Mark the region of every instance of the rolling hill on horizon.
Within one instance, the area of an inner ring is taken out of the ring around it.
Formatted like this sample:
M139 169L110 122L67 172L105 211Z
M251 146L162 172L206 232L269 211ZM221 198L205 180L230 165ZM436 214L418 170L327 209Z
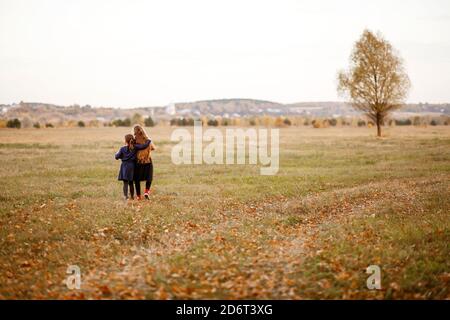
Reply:
M228 117L232 118L258 116L264 115L275 116L335 117L346 116L357 116L362 114L354 109L348 104L343 102L303 102L284 104L270 101L251 99L214 99L170 104L166 106L127 108L97 107L75 105L65 106L45 103L25 102L10 105L0 104L0 118L4 119L19 118L21 121L25 119L30 122L53 123L60 123L66 121L92 121L107 122L117 119L131 118L136 112L145 117L151 116L156 120L167 120L178 117L198 117L202 116L211 117ZM417 104L406 104L402 109L397 111L394 116L399 117L416 114L423 115L450 115L450 103L438 104L419 103Z

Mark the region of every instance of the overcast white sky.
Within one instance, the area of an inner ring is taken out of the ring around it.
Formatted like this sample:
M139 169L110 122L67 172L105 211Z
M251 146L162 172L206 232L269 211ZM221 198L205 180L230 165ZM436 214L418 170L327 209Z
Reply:
M252 98L284 102L341 100L336 93L336 72L346 67L353 44L365 28L380 31L401 53L413 85L409 98L409 102L450 102L450 0L312 0L308 1L292 0L120 0L0 0L0 103L25 101L122 107L163 105L172 102L225 98Z

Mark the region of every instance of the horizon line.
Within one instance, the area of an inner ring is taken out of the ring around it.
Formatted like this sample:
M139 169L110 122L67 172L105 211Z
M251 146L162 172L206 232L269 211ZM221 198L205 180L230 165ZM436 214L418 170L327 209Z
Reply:
M83 105L78 103L69 104L69 105L53 103L49 102L37 102L29 101L29 102L21 100L20 102L6 103L0 103L0 105L5 106L19 105L21 103L32 104L36 104L51 105L59 107L71 107L77 105L81 107L89 106L93 108L128 109L160 108L166 107L172 104L186 104L193 103L208 102L228 100L249 100L270 103L278 104L284 106L303 103L335 103L352 104L348 101L330 100L304 101L300 101L285 103L274 101L262 99L248 98L214 98L212 99L207 99L187 101L174 102L170 102L163 105L134 106L116 106L92 105L88 103ZM404 105L418 104L439 105L445 105L450 104L450 102L431 102L427 101L411 102L409 101L404 103Z

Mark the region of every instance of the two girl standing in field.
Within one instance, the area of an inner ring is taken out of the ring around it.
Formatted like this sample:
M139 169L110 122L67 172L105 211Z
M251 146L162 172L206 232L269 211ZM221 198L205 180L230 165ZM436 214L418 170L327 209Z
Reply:
M141 194L140 181L146 181L144 196L148 200L153 176L153 165L151 157L151 151L155 150L155 146L149 138L145 131L139 124L134 127L134 136L128 133L125 137L125 144L115 155L116 160L122 159L122 161L118 177L118 181L123 181L123 192L125 200L134 199L134 190L133 181L136 188L136 195L138 200L141 200ZM128 196L128 189L130 192L130 199Z

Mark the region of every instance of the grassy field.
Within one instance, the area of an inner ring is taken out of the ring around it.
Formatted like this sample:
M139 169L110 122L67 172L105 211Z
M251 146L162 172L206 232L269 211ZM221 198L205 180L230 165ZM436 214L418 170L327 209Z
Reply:
M156 127L149 132L159 150L154 153L155 177L151 201L122 202L121 185L116 179L120 163L114 160L114 153L121 145L128 128L41 129L0 129L0 174L2 181L0 194L0 298L74 299L93 298L118 299L137 298L160 299L209 298L272 299L360 298L375 299L450 299L450 127L417 128L413 127L385 128L385 138L377 139L373 128L290 128L280 130L280 172L275 176L259 176L259 166L243 165L172 165L170 158L170 128ZM367 290L365 269L370 265L380 265L382 290ZM81 267L81 290L69 290L64 283L68 264Z

